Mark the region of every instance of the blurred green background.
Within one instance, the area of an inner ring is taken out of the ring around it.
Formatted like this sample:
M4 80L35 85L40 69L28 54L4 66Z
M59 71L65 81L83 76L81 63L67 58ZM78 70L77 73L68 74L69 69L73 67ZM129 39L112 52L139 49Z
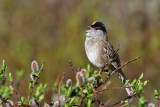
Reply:
M90 63L87 58L84 50L85 32L88 28L86 26L91 24L93 21L98 20L105 23L108 33L110 42L116 47L120 44L121 47L119 52L122 63L137 56L142 57L137 61L132 63L123 69L128 78L132 80L138 77L144 72L144 79L151 81L145 89L144 95L147 100L154 102L153 95L154 89L160 89L160 18L160 0L91 0L46 0L0 0L0 62L5 58L8 68L6 69L14 74L18 70L24 70L25 72L24 76L20 83L21 87L18 89L21 95L25 96L28 95L28 82L30 78L29 76L31 72L30 65L33 60L36 60L40 65L44 60L46 63L40 79L41 83L48 83L50 88L52 87L57 77L62 75L62 72L66 72L65 82L68 78L72 78L75 84L75 76L68 63L68 59L72 60L74 66L77 70L78 67L83 68ZM126 94L125 90L113 90L111 91L106 91L101 98L103 102L112 103L117 100L124 98ZM109 87L123 86L116 75L111 78L111 84ZM51 101L51 91L49 90L46 101ZM91 66L96 70L98 70L98 68ZM14 78L16 80L15 75Z

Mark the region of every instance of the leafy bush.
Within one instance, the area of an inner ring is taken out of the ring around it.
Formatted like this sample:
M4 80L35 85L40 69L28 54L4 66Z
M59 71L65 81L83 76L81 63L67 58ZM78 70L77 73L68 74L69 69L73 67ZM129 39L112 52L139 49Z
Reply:
M10 107L19 106L31 106L38 107L44 105L44 107L51 107L49 106L58 107L64 107L62 106L69 107L76 106L80 107L82 106L86 107L101 106L107 106L105 107L116 105L129 106L130 102L128 101L133 97L139 97L138 107L155 107L155 104L151 103L149 104L148 105L147 100L145 100L143 96L139 96L144 92L144 88L147 84L149 80L143 81L143 79L144 75L142 74L138 79L134 79L131 83L128 79L126 85L130 82L132 88L133 86L135 92L131 95L121 100L114 103L115 104L106 105L101 101L100 101L99 97L104 91L116 89L117 90L121 89L125 89L125 86L121 87L114 87L110 88L106 87L101 89L99 89L99 87L104 85L108 80L113 75L119 70L117 69L108 73L108 76L103 80L100 76L100 74L96 71L92 74L93 71L90 66L91 65L87 65L86 69L84 68L76 72L71 62L70 63L72 67L73 72L75 73L75 77L77 82L76 84L73 84L71 79L68 79L65 84L64 82L65 74L64 72L59 83L55 82L53 87L52 88L53 94L54 92L54 97L50 100L53 102L48 102L48 103L43 101L45 97L47 90L47 84L38 83L38 81L40 77L41 72L43 71L44 63L42 63L40 70L38 64L35 60L31 63L31 68L32 72L30 75L31 80L29 82L29 88L30 92L27 98L20 95L18 91L15 88L13 83L14 81L11 72L6 72L7 67L4 60L2 63L2 66L0 70L0 78L1 82L0 89L0 104L4 106L12 106ZM16 74L18 79L22 79L24 73L23 69L22 71L18 71ZM156 100L160 100L160 92L156 90L154 92L154 96ZM12 101L13 94L14 92L17 97L17 101L15 102ZM120 67L121 68L125 66L129 63L138 59L139 58L135 58L135 59L129 61ZM32 91L35 89L35 92Z

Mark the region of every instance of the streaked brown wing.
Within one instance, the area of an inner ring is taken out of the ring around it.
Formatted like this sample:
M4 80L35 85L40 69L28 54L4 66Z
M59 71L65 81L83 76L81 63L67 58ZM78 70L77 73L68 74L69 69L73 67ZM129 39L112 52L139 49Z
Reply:
M119 59L118 55L115 50L113 46L107 41L103 41L104 45L103 44L104 48L104 52L103 53L106 58L106 62L107 64L111 64L111 62L112 62L118 58Z

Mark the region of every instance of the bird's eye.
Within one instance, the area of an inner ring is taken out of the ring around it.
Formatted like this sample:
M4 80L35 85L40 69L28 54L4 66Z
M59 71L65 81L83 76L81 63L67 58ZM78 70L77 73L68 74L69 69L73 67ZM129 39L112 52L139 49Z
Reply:
M99 30L99 27L94 28L97 30Z

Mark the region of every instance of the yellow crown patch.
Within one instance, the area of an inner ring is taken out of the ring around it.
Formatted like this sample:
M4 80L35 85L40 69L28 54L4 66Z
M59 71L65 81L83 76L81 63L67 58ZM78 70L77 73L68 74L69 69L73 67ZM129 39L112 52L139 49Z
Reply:
M91 24L93 25L97 22L95 21Z

